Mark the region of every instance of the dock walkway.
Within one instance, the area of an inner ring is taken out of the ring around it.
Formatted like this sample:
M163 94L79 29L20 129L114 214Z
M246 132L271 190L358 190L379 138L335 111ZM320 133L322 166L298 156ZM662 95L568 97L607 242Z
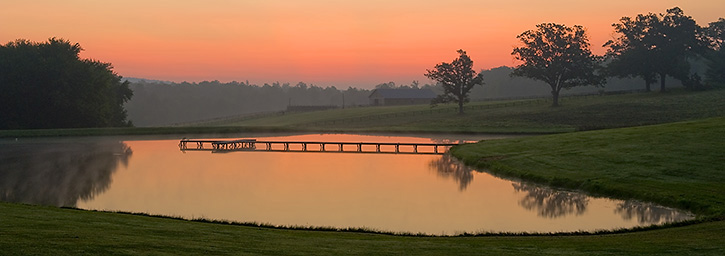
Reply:
M213 140L205 140L183 139L179 143L179 147L181 151L210 151L213 153L221 153L237 151L261 151L284 152L331 152L354 153L384 153L407 154L443 154L451 147L459 144L449 143L402 143L380 142L332 142L310 141L259 141L255 139Z

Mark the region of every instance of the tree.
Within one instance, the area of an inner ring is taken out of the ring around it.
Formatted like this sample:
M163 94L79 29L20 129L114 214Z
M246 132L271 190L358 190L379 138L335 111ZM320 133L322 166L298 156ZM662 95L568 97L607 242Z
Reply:
M685 15L681 8L675 7L662 14L655 14L639 15L634 19L627 17L620 18L620 23L613 24L616 33L621 34L618 38L609 41L603 45L608 48L608 56L614 58L608 67L610 72L619 76L638 76L644 78L647 85L654 81L654 77L659 76L660 86L660 91L665 92L666 77L670 76L686 83L690 78L690 65L687 59L695 54L703 52L702 41L698 38L700 28L691 17Z
M131 97L133 92L128 88L128 82L121 82L121 77L113 72L111 64L87 59L80 59L79 54L82 50L81 46L62 39L50 38L48 42L38 43L25 40L18 40L0 46L0 90L4 93L0 94L0 129L57 128L92 127L127 126L132 125L126 119L126 112L123 106Z
M708 64L708 68L705 72L705 85L711 87L725 87L725 53L723 50L723 44L725 41L725 19L719 17L718 21L710 23L705 30L705 39L708 43L708 47L709 49L705 55Z
M433 104L439 103L458 102L459 114L464 114L463 105L469 101L468 93L476 85L483 85L483 76L472 69L473 62L464 50L460 49L456 52L461 55L450 63L441 63L436 65L433 70L428 70L424 75L440 84L444 88L444 93L433 100Z
M604 83L604 78L595 72L599 67L600 58L591 53L587 36L582 26L568 27L564 25L551 23L543 23L536 26L537 30L528 30L516 37L525 45L514 48L512 55L523 63L515 67L511 75L527 77L545 82L550 86L553 100L552 106L559 106L558 100L561 89L567 89L578 86L592 85L599 86Z
M624 17L620 19L620 23L611 24L615 28L615 32L620 34L616 40L610 40L602 46L608 47L606 56L610 59L605 71L608 76L629 77L641 77L645 82L645 91L651 91L651 84L657 81L656 65L656 61L649 57L649 52L654 48L653 41L654 24L660 23L658 16L651 13L647 15L639 14L636 18Z
M677 7L670 9L664 14L660 14L662 24L654 29L660 30L656 33L655 44L652 57L658 62L656 68L660 78L660 91L665 92L665 79L667 75L684 82L688 82L690 70L689 58L699 53L702 53L702 42L698 37L701 29L690 16L685 16L683 11Z

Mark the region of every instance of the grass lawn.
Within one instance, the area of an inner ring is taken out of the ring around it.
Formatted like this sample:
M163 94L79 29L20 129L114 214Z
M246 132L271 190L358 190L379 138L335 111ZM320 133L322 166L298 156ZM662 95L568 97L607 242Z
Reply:
M354 254L373 255L643 255L723 255L725 251L725 221L709 222L694 225L630 233L574 236L496 236L474 237L410 237L360 233L274 229L206 223L123 214L85 211L50 207L0 203L0 246L2 255L77 255L81 254L104 255L221 255L225 254L246 255L346 255Z
M552 108L549 101L540 99L508 101L474 102L467 104L466 115L457 115L457 106L441 105L435 108L426 105L385 107L368 107L285 114L223 124L224 126L249 127L278 127L282 128L339 131L421 132L531 133L556 133L647 125L725 116L725 89L699 92L675 91L667 93L640 93L597 96L582 96L563 98L560 107Z
M0 138L38 137L45 136L88 136L178 134L188 135L257 132L396 132L471 133L536 134L559 133L647 125L725 116L725 89L697 92L681 91L674 90L667 93L642 93L565 97L561 99L561 107L551 108L549 100L541 99L474 102L466 104L466 115L457 115L457 106L443 105L433 108L427 105L379 107L362 107L309 112L300 112L270 115L244 120L216 120L191 126L175 127L102 128L52 129L26 130L0 130Z
M513 139L487 141L454 147L450 152L469 165L497 174L565 188L583 190L590 193L625 198L634 198L690 210L698 214L710 216L725 216L725 169L723 163L725 159L725 117L703 120L648 126L530 137Z

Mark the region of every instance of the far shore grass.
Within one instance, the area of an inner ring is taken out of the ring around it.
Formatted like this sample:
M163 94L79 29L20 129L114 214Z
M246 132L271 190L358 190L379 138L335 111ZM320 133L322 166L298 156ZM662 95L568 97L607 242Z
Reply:
M722 164L725 160L725 116L722 98L725 94L721 91L687 93L614 95L580 101L562 101L572 107L566 111L530 104L515 105L529 110L502 110L512 116L512 120L529 120L521 125L540 124L548 127L565 126L578 132L486 141L454 147L450 153L481 171L606 196L655 202L692 211L699 217L695 224L632 232L522 236L494 235L463 237L422 237L353 232L295 230L207 223L174 219L7 203L0 202L0 254L19 255L37 254L50 255L105 254L152 254L157 255L204 254L295 255L305 254L326 255L366 254L372 255L637 255L725 255L725 171ZM294 132L294 126L303 123L299 120L282 125L271 125L271 121L258 120L258 125L222 126L218 129L258 129L262 127ZM630 112L638 109L649 114L660 113L661 109L673 111L670 116L646 116ZM330 130L357 131L343 127L352 124L341 122L337 125L330 123ZM202 127L183 127L158 132L184 133L184 129L207 129ZM399 129L411 128L414 132L421 123L402 122ZM587 126L575 117L600 120ZM488 115L483 110L478 114L470 112L467 117L483 117ZM307 124L306 129L320 129L324 127ZM369 131L378 129L373 125L359 129ZM446 124L428 131L446 130ZM553 118L553 123L545 123L546 118ZM445 120L453 122L463 116ZM328 118L330 113L317 113Z
M530 134L558 133L649 125L707 118L725 116L725 89L696 92L675 90L665 93L634 93L607 95L572 96L562 98L560 107L551 107L549 98L473 102L466 104L465 115L457 115L457 106L441 104L434 108L428 105L350 108L311 112L289 113L235 122L235 121L211 123L206 125L241 127L271 127L336 131L389 132L485 133Z
M219 120L187 126L153 127L99 128L0 130L0 138L130 135L161 135L174 134L187 135L274 132L364 132L397 133L480 133L503 134L547 134L648 125L725 116L725 89L698 92L674 90L667 93L631 93L627 94L576 96L561 98L561 107L551 108L549 98L472 102L466 105L466 115L457 115L457 106L443 105L433 107L426 105L379 107L361 107L309 112L293 112L244 120Z

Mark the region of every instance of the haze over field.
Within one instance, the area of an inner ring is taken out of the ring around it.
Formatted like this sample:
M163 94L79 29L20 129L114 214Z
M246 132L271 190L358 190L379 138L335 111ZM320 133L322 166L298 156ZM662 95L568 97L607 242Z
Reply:
M294 1L271 0L259 1L142 1L138 0L118 1L38 1L6 0L0 3L0 42L5 43L20 38L36 41L44 41L51 37L64 38L83 45L82 57L111 62L120 75L178 82L223 81L248 81L253 84L280 82L295 84L300 81L320 86L371 88L378 84L392 81L398 84L408 84L414 80L430 83L422 74L438 63L456 58L456 49L466 49L478 70L517 64L511 56L512 48L518 45L517 35L543 22L563 23L567 25L582 25L587 28L595 55L604 53L602 44L613 37L612 25L622 17L651 12L658 14L677 5L701 25L716 21L725 6L722 0L677 1L667 0L624 1L618 0L597 2L560 0L546 1L411 1L336 1L328 0Z

